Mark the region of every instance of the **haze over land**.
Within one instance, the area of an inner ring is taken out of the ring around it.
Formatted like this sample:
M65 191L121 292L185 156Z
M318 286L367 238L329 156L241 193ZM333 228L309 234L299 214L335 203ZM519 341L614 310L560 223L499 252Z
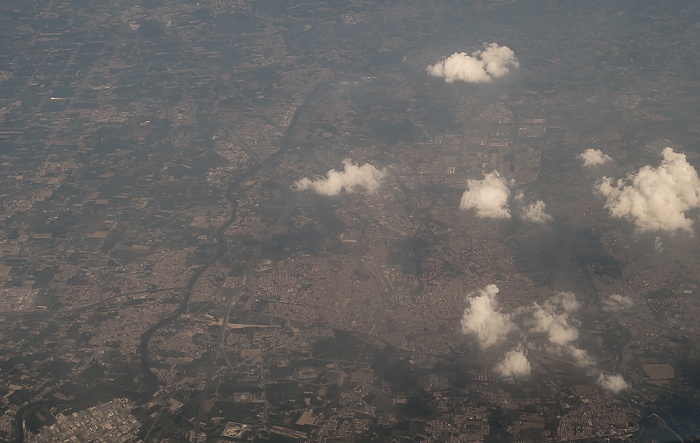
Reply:
M532 1L295 2L286 0L61 2L37 1L0 4L0 441L491 441L691 441L700 434L699 336L700 121L698 117L700 5L695 2L601 1L558 3L555 8Z

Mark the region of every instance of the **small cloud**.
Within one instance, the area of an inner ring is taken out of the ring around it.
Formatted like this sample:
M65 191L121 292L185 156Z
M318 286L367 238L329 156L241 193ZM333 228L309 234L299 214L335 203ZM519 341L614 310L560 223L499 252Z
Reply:
M628 385L624 379L620 374L609 375L601 373L597 379L597 383L604 389L609 391L613 393L618 393L628 388Z
M344 168L342 172L331 169L327 174L325 179L313 180L305 177L294 184L298 190L312 190L320 194L330 196L334 196L338 194L343 190L348 193L356 193L362 191L369 193L375 193L379 190L382 181L386 175L386 169L379 169L368 163L362 165L354 164L349 158L343 161Z
M427 73L432 76L444 78L447 83L458 81L469 83L488 83L494 78L499 78L508 74L511 68L519 68L519 62L512 50L506 46L500 46L496 43L484 44L484 50L475 51L471 55L465 52L458 52L454 53L444 60L426 68Z
M661 237L657 236L658 237L655 237L654 245L654 249L658 252L663 252L665 249L664 244Z
M544 223L552 220L552 217L545 210L546 205L542 200L538 200L527 205L524 204L525 197L523 192L519 190L514 199L520 208L520 215L523 220L530 223Z
M551 302L556 305L561 306L564 311L570 314L577 311L581 307L575 296L572 292L560 292L552 298Z
M605 164L613 159L608 155L603 153L601 150L589 148L582 153L578 155L578 158L582 160L584 167L595 166Z
M484 218L509 219L511 215L508 203L510 195L509 182L496 171L485 175L482 180L468 180L467 190L463 193L460 205L460 209L464 210L475 209L477 217Z
M607 199L605 205L612 217L628 219L634 223L640 232L654 231L674 232L678 230L684 230L692 233L693 221L686 216L689 211L700 208L700 179L695 168L687 161L685 156L668 147L663 150L663 160L657 168L648 165L641 168L638 172L616 181L606 176L596 184L596 190Z
M568 314L562 313L557 314L542 308L538 308L534 314L535 319L537 323L536 331L548 333L549 341L553 344L561 346L565 346L578 338L578 330L569 324Z
M552 220L552 216L545 212L545 204L542 200L537 200L521 209L521 215L522 219L528 222L533 223L544 223Z
M572 344L571 344L566 347L562 350L567 353L573 358L576 365L581 367L585 367L594 364L594 361L590 358L585 350L578 347Z
M603 300L603 306L605 310L616 311L630 308L634 306L634 302L628 297L618 294L611 294Z
M475 335L482 349L490 347L505 339L508 333L514 329L514 325L511 320L509 315L498 312L496 298L500 288L492 284L479 291L469 294L467 301L469 305L464 312L461 323L463 333Z
M525 378L529 376L531 372L531 367L529 362L522 347L518 347L506 353L502 361L496 365L495 370L498 374L505 378Z
M591 362L585 350L578 348L574 342L578 339L579 335L577 326L578 322L570 316L578 310L580 306L573 293L569 292L561 292L553 297L542 305L535 304L533 315L535 321L534 332L543 332L547 333L548 340L552 346L553 351L565 353L573 357L577 364L585 366L591 364Z

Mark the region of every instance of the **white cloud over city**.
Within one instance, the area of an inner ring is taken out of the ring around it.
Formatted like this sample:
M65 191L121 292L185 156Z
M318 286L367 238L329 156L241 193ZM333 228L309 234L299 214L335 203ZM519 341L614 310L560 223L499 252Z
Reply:
M511 181L501 176L498 172L494 171L485 175L482 180L472 179L468 180L467 185L467 189L462 196L460 206L461 210L475 210L477 216L481 218L509 219L511 216L509 205L509 200L511 193L509 187Z
M628 384L620 374L614 374L612 375L600 373L597 381L598 385L604 389L613 393L618 393L628 388Z
M311 190L319 194L330 196L334 196L343 191L347 193L376 193L379 189L386 175L386 169L379 169L368 163L361 165L355 164L349 159L343 160L343 170L339 171L332 169L326 174L326 178L314 180L308 178L304 178L294 183L298 190Z
M467 298L468 306L465 308L461 322L463 334L473 335L477 340L482 349L488 348L504 340L510 331L514 330L514 325L511 320L510 315L499 313L496 297L499 292L499 288L492 284L487 286L483 289L469 294Z
M571 356L578 365L590 365L591 363L586 351L578 347L575 343L579 336L578 327L578 322L573 316L580 306L574 294L570 292L560 292L542 305L534 304L533 317L535 321L533 332L546 332L552 351Z
M546 212L546 204L541 200L537 200L528 204L524 204L524 194L520 191L516 196L515 200L520 206L520 215L521 219L527 222L536 224L540 223L544 223L552 220L552 216Z
M502 360L494 368L499 375L505 378L525 378L531 375L531 366L522 347L518 347L507 352Z
M588 167L592 166L596 166L604 164L613 160L609 155L605 154L599 149L589 148L582 153L577 156L583 162L583 166Z
M467 306L461 319L462 333L476 340L483 351L498 355L498 363L492 368L495 373L505 379L523 379L529 377L533 372L532 361L528 356L529 352L553 354L585 368L597 376L596 382L600 388L615 393L625 390L628 386L621 374L606 374L594 368L594 361L579 344L580 336L578 328L580 323L576 317L581 305L572 292L558 292L542 303L533 303L508 310L499 306L498 297L501 291L496 285L490 284L482 289L469 293L466 299ZM616 308L631 306L631 301L626 297L619 295L610 295L603 300L604 305L614 306Z
M634 303L629 297L618 294L611 294L603 299L603 306L605 310L614 311L622 310L633 307Z
M505 77L511 70L519 67L519 62L512 50L506 46L501 46L496 43L484 44L484 49L476 51L470 54L466 52L455 52L445 59L427 67L426 71L432 76L444 78L447 83L458 81L469 83L486 83L495 78Z
M647 165L623 179L616 180L606 176L596 184L596 191L606 198L605 205L612 217L630 220L640 232L655 231L675 232L680 230L692 232L693 222L691 212L700 207L700 179L695 168L687 161L686 156L667 147L662 151L663 159L658 167Z

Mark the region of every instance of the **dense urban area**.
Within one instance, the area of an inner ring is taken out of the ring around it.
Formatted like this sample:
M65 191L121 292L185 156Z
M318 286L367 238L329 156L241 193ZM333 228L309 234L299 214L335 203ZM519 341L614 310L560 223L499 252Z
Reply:
M697 225L700 203L700 3L688 1L437 1L136 0L41 0L0 3L0 441L21 442L435 441L442 442L700 441L700 244Z

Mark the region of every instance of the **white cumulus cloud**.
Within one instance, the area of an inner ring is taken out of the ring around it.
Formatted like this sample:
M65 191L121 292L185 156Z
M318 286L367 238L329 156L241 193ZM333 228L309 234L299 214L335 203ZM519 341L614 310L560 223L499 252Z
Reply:
M495 171L485 175L482 180L470 179L467 183L467 189L463 194L461 199L460 208L464 210L474 209L478 217L483 218L510 219L511 215L509 205L510 190L508 186L510 182L505 178L500 176L499 172Z
M610 391L614 393L618 393L626 389L627 389L628 385L624 379L620 374L609 375L601 373L598 378L597 383L604 389Z
M458 81L470 83L484 83L489 82L494 78L499 78L508 74L511 68L519 68L519 62L512 50L506 46L500 46L496 43L484 44L484 49L476 51L471 54L464 52L455 52L447 58L433 65L429 65L425 70L432 76L444 78L447 83Z
M655 251L662 252L665 250L664 244L661 237L657 236L655 239L654 244Z
M546 211L546 206L544 202L540 200L537 200L527 205L524 204L525 197L523 192L519 191L514 198L520 208L519 210L521 218L525 221L531 223L544 223L552 220L552 217Z
M608 162L612 160L612 158L598 149L589 148L582 153L578 155L578 158L582 160L585 167L590 166L594 166L601 165Z
M382 181L386 175L386 169L379 169L368 163L361 165L355 164L349 159L345 159L343 162L344 167L342 171L338 171L331 169L327 174L325 179L313 180L305 177L294 184L300 190L312 190L322 195L333 196L338 194L343 190L348 193L356 193L362 191L369 193L376 193L379 189Z
M565 346L578 338L578 330L569 324L569 317L567 313L556 313L542 307L538 307L534 313L534 316L537 323L536 331L548 333L549 341L555 345Z
M475 335L482 349L488 348L505 339L508 333L514 329L514 325L511 320L509 315L500 313L497 308L496 296L500 290L496 285L490 284L483 289L471 294L466 298L469 305L465 310L461 321L462 331L465 334L470 334Z
M506 353L502 361L498 363L494 369L500 375L505 378L525 378L529 376L531 372L531 367L529 362L522 347L518 347Z
M585 350L581 349L574 343L579 336L577 321L570 316L579 309L579 304L572 292L561 292L553 297L542 305L535 304L533 315L535 321L534 332L543 332L547 334L550 344L553 345L555 351L564 352L573 357L577 364L583 365L587 365L591 363Z
M693 221L687 216L687 212L700 207L700 179L694 167L688 163L684 154L677 153L670 147L663 149L663 160L657 168L648 165L641 168L638 172L616 181L606 176L596 184L596 190L606 198L605 206L613 217L631 220L641 232L652 231L661 231L674 232L678 230L692 231Z
M603 306L605 310L615 311L630 308L635 304L629 297L618 294L611 294L603 300Z
M528 222L533 223L544 223L552 220L552 216L548 214L545 210L545 204L542 200L537 200L521 209L521 215L522 219Z

